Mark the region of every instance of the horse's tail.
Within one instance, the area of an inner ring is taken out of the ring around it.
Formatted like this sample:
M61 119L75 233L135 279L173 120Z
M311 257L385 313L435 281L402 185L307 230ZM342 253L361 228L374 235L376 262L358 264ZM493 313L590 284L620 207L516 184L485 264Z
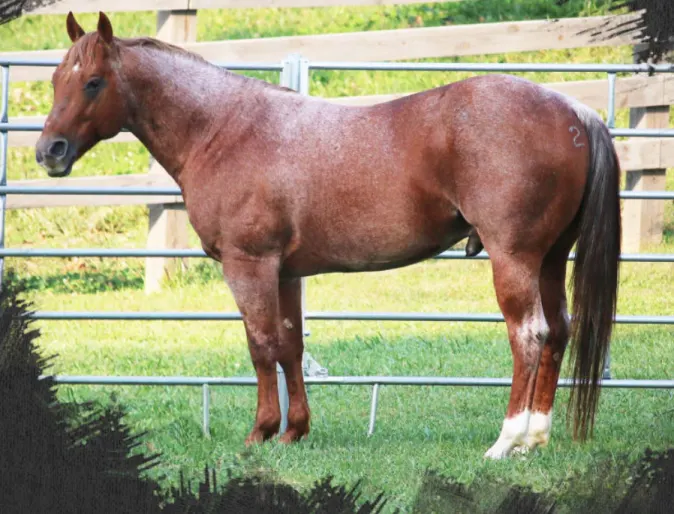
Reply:
M609 130L599 116L588 107L574 103L574 109L585 127L589 141L590 163L584 195L577 218L579 234L572 277L573 285L570 360L573 364L573 379L568 414L574 418L573 437L583 440L592 433L600 389L600 384L608 351L616 309L621 241L621 226L619 193L620 185L620 165Z

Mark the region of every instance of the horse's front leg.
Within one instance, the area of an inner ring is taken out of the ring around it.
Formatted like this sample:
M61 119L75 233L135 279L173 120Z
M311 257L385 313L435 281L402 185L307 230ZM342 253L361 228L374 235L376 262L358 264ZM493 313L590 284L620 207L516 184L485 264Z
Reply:
M229 286L243 318L251 357L256 372L258 383L257 413L254 426L246 440L246 445L265 441L271 438L278 432L281 419L278 397L276 366L279 356L279 327L280 323L279 308L279 259L275 257L255 257L238 254L222 258L222 266L225 279Z
M300 440L308 435L310 424L310 412L304 382L302 364L303 346L303 336L301 296L301 279L294 279L281 282L279 291L281 323L279 328L280 344L278 360L284 371L288 390L289 401L287 430L280 438L281 443L289 443Z

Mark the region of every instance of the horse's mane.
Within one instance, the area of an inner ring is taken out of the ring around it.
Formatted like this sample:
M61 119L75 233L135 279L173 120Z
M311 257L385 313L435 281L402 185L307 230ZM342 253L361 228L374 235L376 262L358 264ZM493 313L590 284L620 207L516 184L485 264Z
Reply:
M215 65L199 55L179 46L172 44L150 37L136 37L134 38L117 38L117 43L125 47L147 47L171 54L179 55L189 59L215 67L229 74L236 75L229 71ZM289 88L264 81L253 79L263 84L275 89L291 92L296 92Z
M201 62L208 64L212 64L201 56L195 53L189 51L179 46L175 45L150 37L136 37L134 38L121 38L117 39L117 43L126 47L150 47L167 53L176 54Z

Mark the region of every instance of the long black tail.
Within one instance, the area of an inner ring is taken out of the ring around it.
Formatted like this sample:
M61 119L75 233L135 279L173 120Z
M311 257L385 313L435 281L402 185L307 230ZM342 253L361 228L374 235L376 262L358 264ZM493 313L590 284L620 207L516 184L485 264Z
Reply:
M574 420L573 437L583 440L592 433L606 356L608 352L616 309L621 245L621 223L619 194L620 184L620 168L618 158L608 128L596 114L588 108L575 106L580 118L584 123L590 144L590 167L583 200L579 214L579 234L573 271L573 285L570 357L573 367L573 382L568 411Z

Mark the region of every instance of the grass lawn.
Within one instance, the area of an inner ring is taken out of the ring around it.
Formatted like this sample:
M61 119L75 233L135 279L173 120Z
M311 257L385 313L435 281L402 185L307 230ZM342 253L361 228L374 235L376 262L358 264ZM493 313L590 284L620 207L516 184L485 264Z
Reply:
M309 389L314 423L309 441L289 448L272 443L244 452L242 443L253 421L255 399L254 388L212 388L211 440L201 436L201 391L197 388L62 386L59 393L66 399L116 401L128 408L128 421L136 431L148 430L145 449L163 453L162 467L152 471L175 483L181 470L197 478L204 463L223 470L236 463L264 469L302 488L330 473L340 482L352 483L363 477L366 495L384 490L395 508L409 509L427 466L468 483L477 477L497 477L542 488L558 488L565 477L615 461L624 453L637 460L645 448L662 449L674 444L673 391L604 390L593 441L583 446L572 442L564 427L566 390L559 393L551 446L528 458L486 463L481 457L498 435L510 390L502 388L386 387L381 388L376 433L366 438L371 388L356 386L317 386ZM253 374L241 322L43 322L40 346L46 354L55 354L53 372L66 374L229 376ZM306 349L334 375L511 376L511 356L503 323L312 322ZM164 292L147 296L143 291L143 259L7 259L5 264L30 286L26 294L40 310L233 311L236 307L216 265L203 259L191 260L188 270L168 283ZM440 25L450 19L454 23L582 15L604 13L606 2L571 1L560 8L542 0L524 2L484 0L472 2L369 8L207 10L199 12L199 40L205 40ZM400 270L371 274L319 276L308 279L308 310L336 310L498 313L487 261L431 261ZM8 247L86 248L91 247L144 247L147 225L147 207L118 207L39 209L8 212L6 240ZM674 374L674 329L670 326L619 326L615 332L611 368L615 378L672 378ZM337 96L416 91L469 75L457 73L313 72L311 94ZM674 265L626 263L622 266L618 314L673 315ZM25 17L0 28L3 51L65 47L64 17ZM148 152L138 144L107 144L96 147L76 166L72 176L145 173L148 165ZM455 60L482 62L631 62L630 48L622 47L479 56ZM10 116L47 114L51 99L47 83L12 84ZM154 33L154 13L111 14L118 36ZM31 149L10 149L9 180L43 177ZM664 242L644 251L674 253L674 201L666 202ZM579 80L603 75L559 74L522 74L537 81ZM95 14L77 16L86 29L95 27ZM618 110L618 126L627 127L627 110ZM668 173L667 189L674 190L674 174ZM196 236L191 233L191 246L198 247Z
M587 445L573 444L563 425L567 392L560 393L552 445L532 458L495 463L483 462L482 454L498 435L507 399L508 389L421 387L382 387L376 432L372 438L366 438L370 388L355 386L313 386L309 391L313 415L313 430L308 442L291 448L271 444L255 449L247 456L248 464L275 471L279 477L305 487L323 475L334 474L337 480L351 482L363 476L368 493L384 489L401 508L412 502L424 469L429 466L464 481L492 475L547 489L566 476L626 453L637 459L645 448L663 449L674 442L672 391L603 391L595 439ZM40 322L43 332L41 347L48 353L58 353L53 371L64 374L169 375L229 376L252 374L241 325L237 322ZM334 375L400 375L509 377L511 356L503 324L311 322L308 349ZM136 430L149 430L146 449L164 453L163 465L156 472L175 482L181 469L195 475L204 463L227 468L243 450L242 442L252 423L255 399L254 388L212 388L211 441L201 437L201 392L198 388L61 386L64 398L108 400L111 391L129 410L128 420ZM487 262L431 262L401 270L377 274L323 276L308 281L308 307L313 310L388 310L476 312L497 312ZM94 294L34 293L41 309L108 310L235 310L230 295L218 280L200 284L188 284L148 297L132 288ZM673 328L619 326L614 337L612 370L615 378L671 378L674 367ZM619 313L671 314L671 265L624 265Z

